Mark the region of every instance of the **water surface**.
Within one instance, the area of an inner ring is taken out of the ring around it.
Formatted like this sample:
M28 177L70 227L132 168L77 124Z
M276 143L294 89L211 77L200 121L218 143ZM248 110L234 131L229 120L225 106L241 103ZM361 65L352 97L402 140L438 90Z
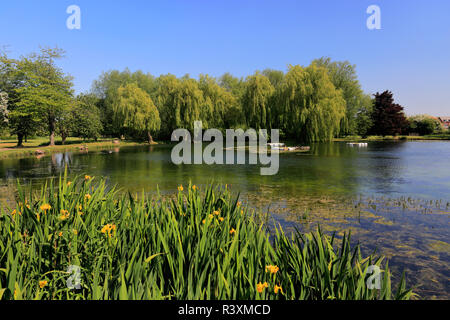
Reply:
M174 165L170 159L171 146L144 146L115 148L109 152L63 153L37 158L0 160L1 199L11 197L10 187L19 179L23 182L38 186L48 177L59 177L66 165L71 176L82 174L107 177L110 183L133 192L155 192L157 185L162 192L173 192L179 184L187 185L190 181L198 186L206 185L213 181L224 184L241 193L242 200L252 206L270 212L271 216L286 229L298 228L303 231L311 231L320 225L326 233L336 231L339 236L345 231L351 231L354 242L360 241L365 255L375 249L388 257L396 280L404 269L407 274L408 285L418 286L418 292L424 298L450 298L450 272L448 266L450 259L450 142L433 141L421 142L371 142L367 148L352 147L344 143L312 144L310 153L280 153L280 166L278 174L273 176L261 176L259 165Z

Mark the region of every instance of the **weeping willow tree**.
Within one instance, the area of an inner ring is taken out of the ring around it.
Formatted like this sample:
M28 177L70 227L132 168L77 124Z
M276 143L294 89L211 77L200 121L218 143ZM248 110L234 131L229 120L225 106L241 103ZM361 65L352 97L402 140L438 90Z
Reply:
M234 112L233 109L237 104L237 100L230 91L229 92L224 88L218 85L215 79L207 75L200 75L199 80L199 87L202 91L204 100L202 111L207 122L204 128L224 128L227 122L229 113Z
M179 93L176 97L175 104L175 112L177 128L184 128L193 131L194 127L194 122L200 120L204 122L204 126L207 127L208 113L211 113L211 110L203 110L204 104L203 93L199 88L197 80L184 76L180 82Z
M357 134L359 121L358 117L359 113L364 112L366 108L366 99L359 83L356 71L356 66L347 61L333 61L327 57L322 57L322 58L314 60L313 63L321 67L325 67L328 71L330 79L336 88L341 90L346 103L346 116L341 120L340 135Z
M326 69L313 64L305 68L298 66L289 66L289 69L281 84L277 95L279 118L280 125L287 134L300 140L309 142L320 141L331 141L340 131L341 120L345 117L346 105L341 91L336 89L329 77Z
M177 106L175 102L179 100L178 95L179 95L180 81L175 75L168 74L166 75L162 75L157 79L157 83L156 98L155 102L157 106L160 113L161 121L163 125L161 129L161 135L165 137L170 137L171 133L177 126L176 112Z
M158 107L161 112L162 121L165 127L164 135L169 136L174 129L179 128L185 128L189 130L193 130L195 121L202 120L207 125L208 114L213 112L205 109L203 94L199 87L198 82L194 79L185 76L178 80L174 75L168 75L160 76L158 80L158 88L156 94Z
M136 134L140 134L144 133L147 135L149 144L153 142L152 134L159 130L161 123L158 110L149 95L144 91L138 87L135 83L131 83L124 86L120 86L117 91L113 105L113 120L116 126L120 128L122 132L126 131L127 133Z
M246 117L247 125L257 130L261 128L265 129L269 127L271 114L270 105L270 99L274 93L275 90L268 78L257 72L254 75L247 77L246 81L244 94L242 100L243 110Z

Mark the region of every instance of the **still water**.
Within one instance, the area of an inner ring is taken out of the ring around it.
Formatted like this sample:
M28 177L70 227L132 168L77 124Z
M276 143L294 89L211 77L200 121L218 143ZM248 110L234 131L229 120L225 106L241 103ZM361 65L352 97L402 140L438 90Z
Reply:
M67 165L70 176L86 174L105 177L120 188L134 192L156 192L157 185L163 193L171 193L180 184L187 185L190 181L200 187L213 182L226 184L234 191L239 192L243 202L270 214L274 222L279 223L288 230L314 231L318 224L327 233L336 232L339 236L351 230L354 243L361 242L363 254L368 254L375 250L388 258L395 280L405 271L408 286L416 286L421 298L450 298L450 190L450 142L373 142L364 148L350 146L345 143L316 144L306 153L280 153L280 166L278 174L271 176L261 176L259 165L174 165L171 161L171 145L115 148L107 152L64 153L38 158L0 160L0 199L8 198L8 192L18 179L25 183L38 186L48 177L58 177Z

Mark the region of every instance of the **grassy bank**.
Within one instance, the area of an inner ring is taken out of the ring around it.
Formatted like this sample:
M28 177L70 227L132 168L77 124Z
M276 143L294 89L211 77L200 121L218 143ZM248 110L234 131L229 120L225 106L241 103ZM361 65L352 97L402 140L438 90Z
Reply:
M368 270L370 264L380 266L384 258L372 256L362 258L358 247L351 248L347 236L340 241L320 233L287 235L279 228L271 239L261 216L242 206L226 188L214 186L201 190L195 186L179 186L176 194L171 197L120 196L114 189L107 191L104 180L86 177L69 182L64 177L54 186L52 182L37 193L25 192L20 188L16 208L1 208L0 225L0 299L314 299L409 299L412 295L411 291L405 290L403 278L396 293L391 292L390 274L387 264L382 273L380 290L367 288L366 282L371 274ZM77 272L70 279L70 269L80 271L77 282ZM79 289L69 289L68 285L80 283Z
M100 139L97 141L84 141L78 138L68 138L64 145L61 144L61 141L57 141L55 146L48 146L48 138L35 138L25 142L23 147L17 148L16 146L17 142L13 140L0 140L0 159L13 158L19 158L37 156L36 150L42 151L46 155L66 151L80 151L87 148L87 150L96 150L109 149L121 146L128 146L148 144L144 142L121 140L118 144L114 143L114 139Z
M351 136L340 138L335 138L334 141L349 142L357 142L380 141L409 141L432 140L450 140L450 134L432 134L434 135L416 136L408 136L404 135L396 136L370 136L363 138L360 136Z

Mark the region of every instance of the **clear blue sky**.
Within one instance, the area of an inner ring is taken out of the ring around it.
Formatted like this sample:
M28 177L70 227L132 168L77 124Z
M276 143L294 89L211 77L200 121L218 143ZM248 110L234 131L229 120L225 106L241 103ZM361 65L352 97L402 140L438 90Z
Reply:
M162 1L140 0L41 0L0 0L0 45L7 45L11 56L17 56L38 50L39 46L58 46L67 51L67 56L60 64L74 79L76 92L89 90L93 81L103 71L128 67L132 71L140 69L155 75L170 73L180 76L187 73L194 77L201 73L208 73L216 77L228 71L237 76L244 76L265 68L286 69L288 64L309 64L315 57L328 56L335 60L347 60L356 65L359 78L364 90L369 93L388 89L394 92L395 99L404 106L408 114L427 113L435 115L450 115L450 1L446 0L313 0L306 1L222 0L168 0ZM380 5L382 30L371 30L366 29L367 7L372 4ZM66 8L73 3L81 8L81 30L66 29Z

